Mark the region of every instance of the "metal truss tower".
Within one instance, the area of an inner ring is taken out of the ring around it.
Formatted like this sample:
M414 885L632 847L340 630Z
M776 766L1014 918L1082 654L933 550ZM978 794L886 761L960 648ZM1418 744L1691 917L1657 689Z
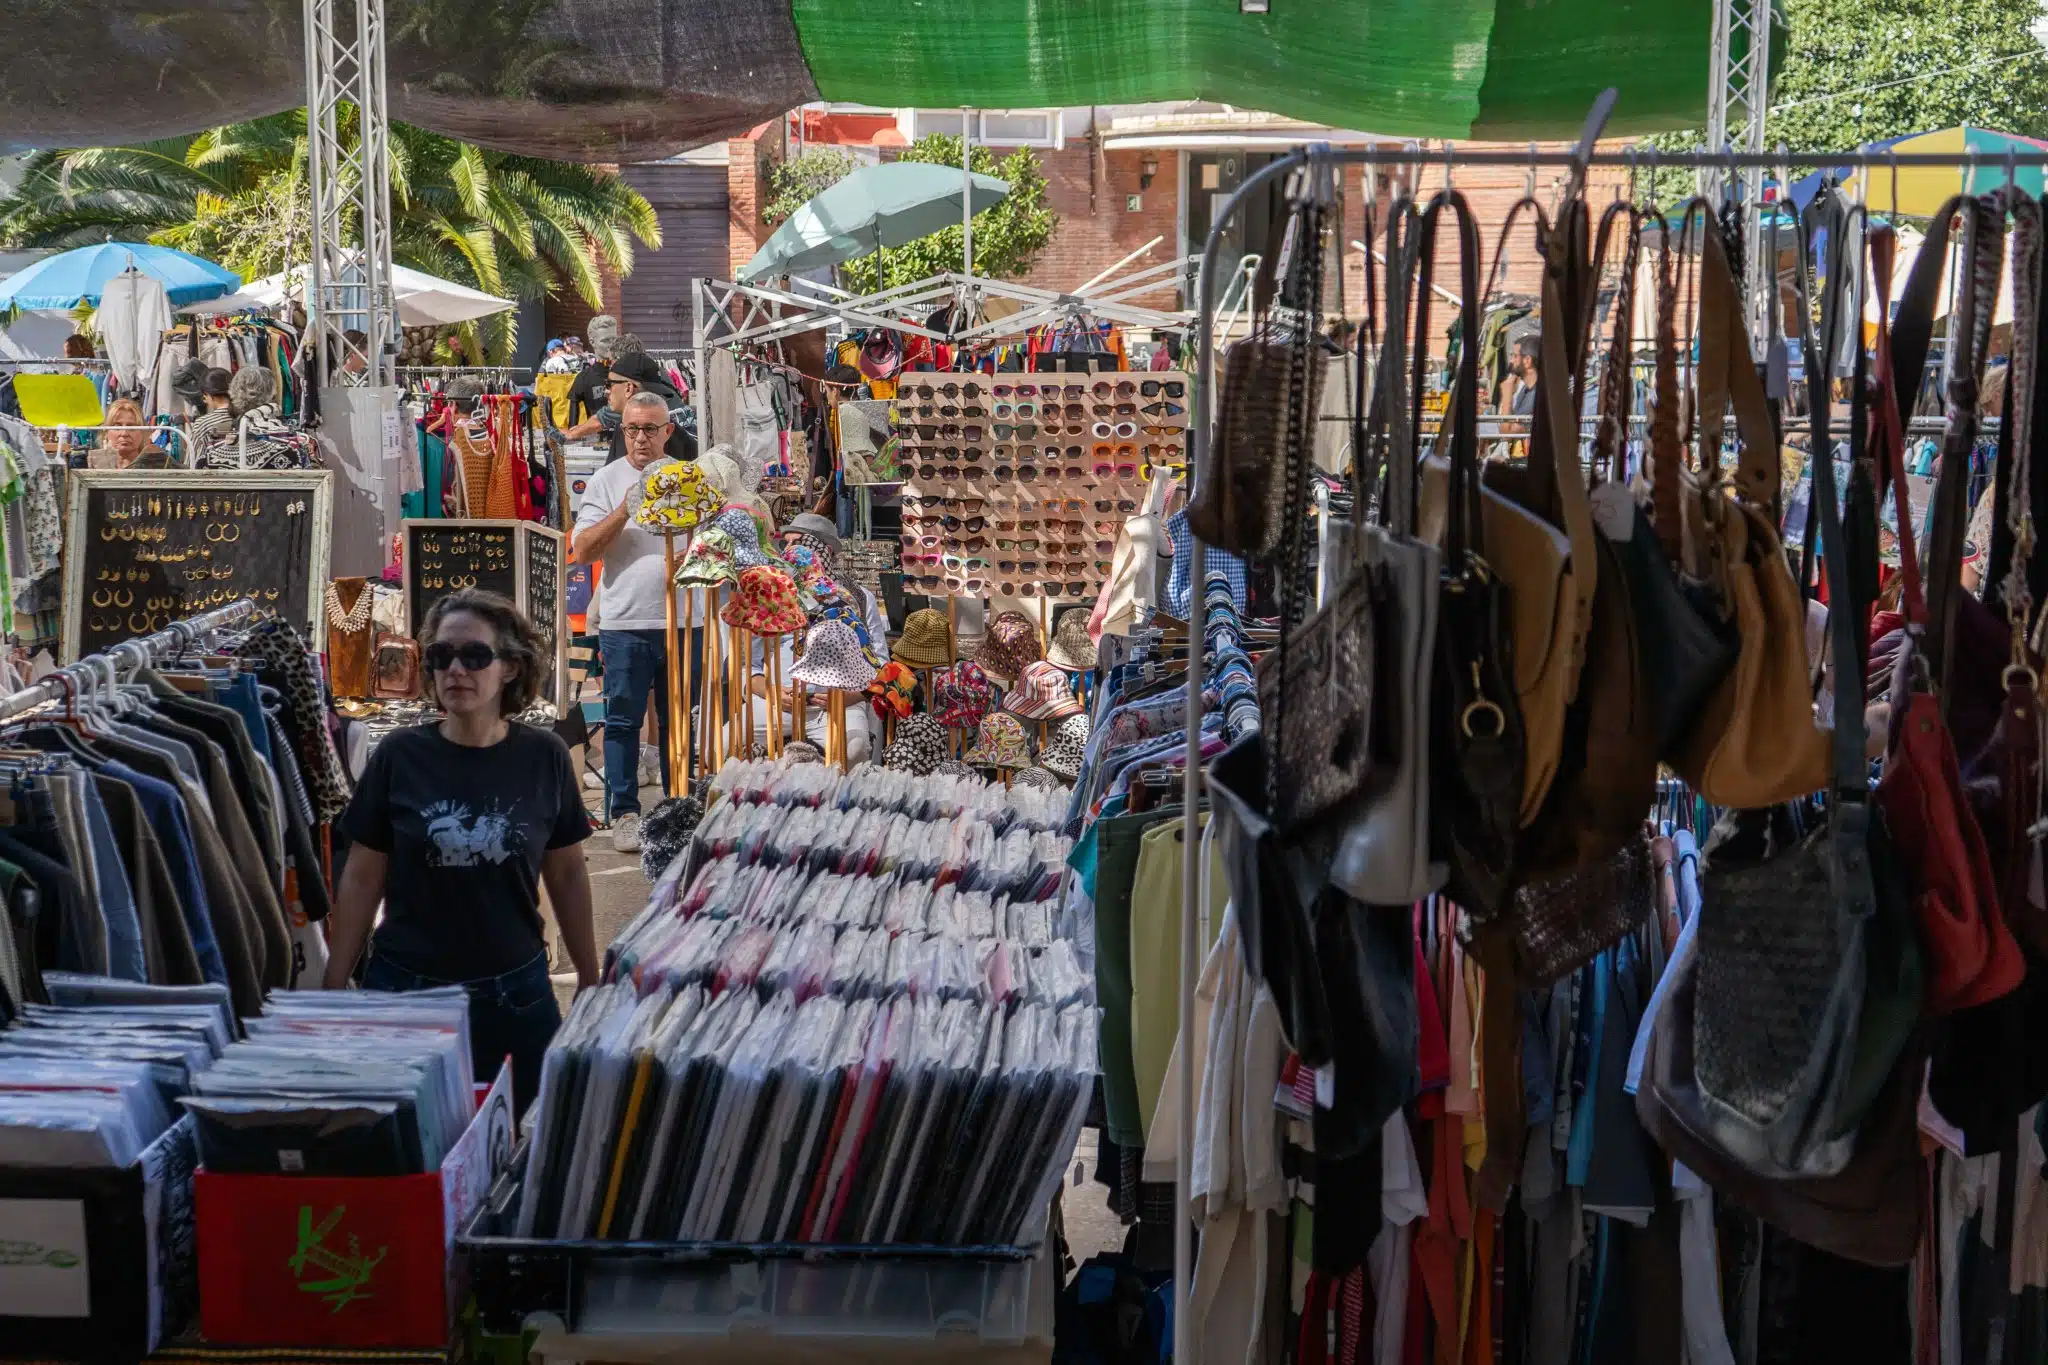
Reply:
M328 383L355 387L393 384L397 329L393 297L388 105L385 93L385 0L304 0L309 164L312 207L310 271L305 290L309 339L330 362ZM343 140L344 105L353 106L359 134L352 150ZM361 333L362 343L349 341L350 331Z
M1707 152L1730 150L1761 155L1765 150L1765 127L1769 101L1771 38L1774 0L1715 0L1707 131L1704 146ZM1718 168L1701 170L1700 193L1711 202L1718 202L1725 190L1733 189L1742 208L1749 325L1753 346L1767 336L1768 311L1775 299L1775 262L1765 262L1762 212L1765 173L1759 165L1735 172L1735 185L1727 185L1729 172Z

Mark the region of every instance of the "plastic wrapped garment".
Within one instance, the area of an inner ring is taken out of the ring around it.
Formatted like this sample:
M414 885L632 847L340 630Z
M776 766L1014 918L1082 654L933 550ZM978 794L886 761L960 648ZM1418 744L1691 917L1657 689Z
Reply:
M1609 135L1697 126L1705 115L1711 0L1313 0L1246 15L1230 0L518 0L385 0L390 116L444 134L519 153L606 162L649 160L735 134L818 98L889 106L1020 108L1201 99L1398 136L1572 136L1603 87L1622 90ZM111 144L167 137L304 105L301 0L10 0L0 67L0 149ZM337 4L346 32L355 7Z

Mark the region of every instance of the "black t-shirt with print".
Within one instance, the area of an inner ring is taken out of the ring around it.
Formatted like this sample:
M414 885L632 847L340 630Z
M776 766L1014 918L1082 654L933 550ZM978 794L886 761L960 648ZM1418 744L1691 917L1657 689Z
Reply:
M546 851L582 842L590 829L568 749L554 733L514 722L504 740L483 749L456 745L434 723L397 731L378 744L341 825L350 840L389 856L383 920L373 938L373 950L422 975L456 982L495 976L523 966L545 948L538 896L539 869Z

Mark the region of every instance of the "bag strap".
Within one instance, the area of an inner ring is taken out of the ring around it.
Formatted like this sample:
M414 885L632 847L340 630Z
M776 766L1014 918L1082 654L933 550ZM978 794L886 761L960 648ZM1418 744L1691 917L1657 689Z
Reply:
M1830 389L1826 365L1814 363L1813 357L1835 354L1845 280L1842 224L1839 217L1829 222L1826 291L1822 298L1821 347L1815 345L1806 271L1798 271L1799 315L1815 451L1813 493L1809 515L1821 517L1822 548L1830 584L1845 585L1851 582L1830 442ZM1831 797L1861 802L1868 799L1865 712L1866 687L1862 669L1855 667L1861 625L1845 596L1829 613L1828 624L1834 658L1834 720ZM1799 239L1803 259L1808 258L1811 247L1802 223Z
M1447 210L1454 220L1459 250L1461 299L1459 357L1450 400L1440 427L1436 446L1447 453L1449 470L1444 564L1448 573L1464 573L1468 555L1484 559L1478 459L1479 353L1482 296L1479 291L1480 240L1476 220L1463 193L1449 188L1435 195L1422 217L1417 246L1419 273L1416 337L1427 338L1432 302L1433 279L1440 219ZM1414 377L1415 429L1419 433L1423 370L1427 357L1427 347L1418 344Z
M1935 647L1935 678L1946 683L1952 659L1962 556L1970 517L1967 482L1979 423L1978 395L1992 326L2004 249L2003 210L1984 197L1960 198L1954 214L1961 222L1965 274L1948 318L1944 426L1941 461L1934 494L1934 519L1927 562L1928 628ZM1909 296L1925 275L1937 283L1946 272L1945 252L1928 262L1927 250L1936 240L1931 230L1908 287Z
M1682 562L1684 534L1681 488L1686 456L1679 426L1681 401L1678 374L1676 331L1677 311L1676 253L1671 250L1671 223L1660 213L1652 212L1660 227L1656 289L1657 320L1654 347L1654 404L1649 431L1649 456L1653 527L1667 559L1674 564Z
M2039 349L2030 341L2038 335L2043 267L2043 207L2024 192L2014 188L2008 208L2013 218L2012 267L2014 302L2013 336L2025 339L2013 347L2007 371L1994 509L1994 526L1985 582L1995 585L2006 608L2013 635L2013 665L2030 667L2025 638L2035 602L2026 566L2035 553L2034 491L2031 461Z
M1643 214L1638 206L1625 200L1612 203L1603 211L1592 262L1594 284L1608 256L1610 231L1618 223L1625 223L1625 249L1621 276L1610 303L1609 343L1598 390L1599 418L1593 442L1593 468L1596 477L1626 482L1623 454L1627 450L1628 422L1634 410L1634 384L1631 370L1634 336L1634 314Z
M1570 543L1574 596L1568 694L1576 696L1592 621L1598 574L1597 542L1578 446L1575 395L1582 385L1576 377L1584 348L1583 311L1569 308L1584 280L1586 210L1582 199L1568 203L1546 235L1541 334L1542 368L1538 381L1537 405L1548 423L1532 422L1529 462L1538 489L1547 481L1555 488L1554 509ZM1578 338L1578 346L1567 345L1568 329Z
M1387 224L1385 318L1372 411L1378 423L1372 437L1381 448L1384 471L1378 523L1402 536L1412 536L1417 518L1418 483L1414 466L1415 431L1408 403L1409 302L1415 276L1420 232L1413 200L1403 197L1391 208ZM1427 354L1427 339L1418 331L1415 336L1418 353Z
M1261 254L1252 285L1252 316L1255 323L1268 318L1278 287L1278 260L1284 248L1286 231L1290 216L1287 207L1287 195L1280 193L1270 195L1271 202L1266 240L1268 249Z
M1879 489L1889 482L1894 493L1902 580L1901 605L1903 614L1911 627L1924 627L1927 615L1905 475L1903 450L1904 432L1896 390L1890 312L1892 278L1895 265L1897 238L1894 230L1887 227L1870 232L1869 250L1878 315L1875 354L1876 403L1869 419L1878 461Z
M1776 524L1781 520L1782 464L1764 385L1758 372L1743 324L1741 297L1720 231L1710 223L1704 233L1700 311L1699 368L1701 448L1710 472L1716 470L1728 407L1734 406L1739 454L1733 483L1738 496ZM1824 395L1826 366L1809 353L1808 369L1821 371Z

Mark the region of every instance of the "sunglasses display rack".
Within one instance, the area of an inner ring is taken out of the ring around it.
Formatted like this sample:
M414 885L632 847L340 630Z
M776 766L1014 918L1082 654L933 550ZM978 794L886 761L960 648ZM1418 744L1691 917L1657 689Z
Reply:
M903 377L896 399L896 426L906 479L902 502L902 563L905 591L934 597L1090 599L1106 580L1122 522L1139 510L1151 478L1185 473L1190 387L1184 372L1076 374L911 373Z

